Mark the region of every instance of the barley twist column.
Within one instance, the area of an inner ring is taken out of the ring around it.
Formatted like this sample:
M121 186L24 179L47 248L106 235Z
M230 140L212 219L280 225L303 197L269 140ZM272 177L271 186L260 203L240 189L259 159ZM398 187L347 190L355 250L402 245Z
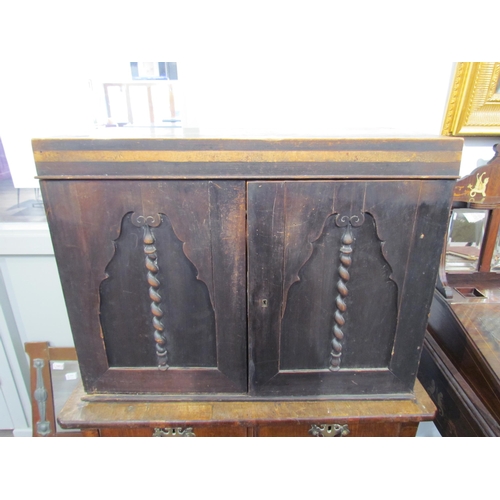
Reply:
M153 216L145 216L134 213L131 218L132 223L138 227L144 227L143 239L145 259L145 264L147 271L147 281L149 285L149 296L151 300L150 309L153 317L152 322L154 330L153 334L154 338L157 361L157 365L160 370L166 370L169 368L168 363L168 354L166 346L166 338L164 332L165 328L161 320L164 314L161 308L161 296L158 291L160 286L160 282L157 276L159 270L158 261L157 250L155 246L155 237L152 228L157 227L161 224L161 218L160 214Z
M350 224L348 224L341 239L342 245L340 249L340 259L339 272L340 278L337 284L338 295L335 300L337 308L334 315L334 319L335 323L333 329L333 335L331 357L329 369L332 371L338 371L340 368L340 364L342 352L342 342L344 338L344 333L342 329L346 321L344 315L347 309L345 299L348 294L347 282L349 281L350 277L348 269L352 262L352 257L351 259L353 238Z

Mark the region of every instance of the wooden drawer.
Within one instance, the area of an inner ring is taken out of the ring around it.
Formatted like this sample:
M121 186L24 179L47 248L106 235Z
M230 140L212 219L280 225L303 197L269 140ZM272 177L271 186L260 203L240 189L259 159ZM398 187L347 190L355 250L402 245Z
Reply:
M398 437L413 437L417 432L418 422L379 422L361 423L357 422L351 423L317 425L313 424L290 424L262 425L251 427L236 425L214 426L198 426L178 428L169 428L165 429L145 427L133 428L104 428L96 430L89 430L87 435L105 437Z
M133 428L103 428L98 430L100 437L192 437L245 437L253 435L252 429L244 426L234 425L227 425L225 426L209 426L174 428L165 429L145 427Z
M361 423L357 422L344 424L331 425L327 424L320 426L299 424L279 425L269 425L259 426L256 430L256 436L261 437L310 437L314 436L319 437L414 437L418 426L418 422L379 422Z

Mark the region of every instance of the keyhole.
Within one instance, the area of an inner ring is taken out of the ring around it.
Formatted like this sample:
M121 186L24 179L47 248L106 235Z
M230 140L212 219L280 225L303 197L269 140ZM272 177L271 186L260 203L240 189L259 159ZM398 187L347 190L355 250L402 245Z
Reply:
M268 300L266 299L262 299L262 307L268 307Z

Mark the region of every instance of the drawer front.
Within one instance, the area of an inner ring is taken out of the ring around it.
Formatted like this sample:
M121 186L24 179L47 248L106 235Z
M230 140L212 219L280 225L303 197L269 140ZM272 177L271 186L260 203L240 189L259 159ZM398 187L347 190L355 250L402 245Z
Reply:
M230 426L205 426L199 427L195 426L178 428L150 428L146 427L132 428L104 428L98 430L101 437L245 437L253 435L252 429L243 426L235 425Z
M410 422L372 422L368 423L352 422L351 423L329 424L299 424L277 425L264 425L256 428L256 435L259 437L411 437L415 436L418 427L418 423Z

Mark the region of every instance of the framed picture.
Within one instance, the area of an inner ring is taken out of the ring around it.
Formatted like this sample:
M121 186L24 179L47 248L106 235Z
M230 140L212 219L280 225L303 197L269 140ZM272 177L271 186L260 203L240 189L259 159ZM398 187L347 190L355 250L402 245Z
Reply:
M500 135L500 62L459 62L456 66L442 132L442 135L463 136L493 136Z

